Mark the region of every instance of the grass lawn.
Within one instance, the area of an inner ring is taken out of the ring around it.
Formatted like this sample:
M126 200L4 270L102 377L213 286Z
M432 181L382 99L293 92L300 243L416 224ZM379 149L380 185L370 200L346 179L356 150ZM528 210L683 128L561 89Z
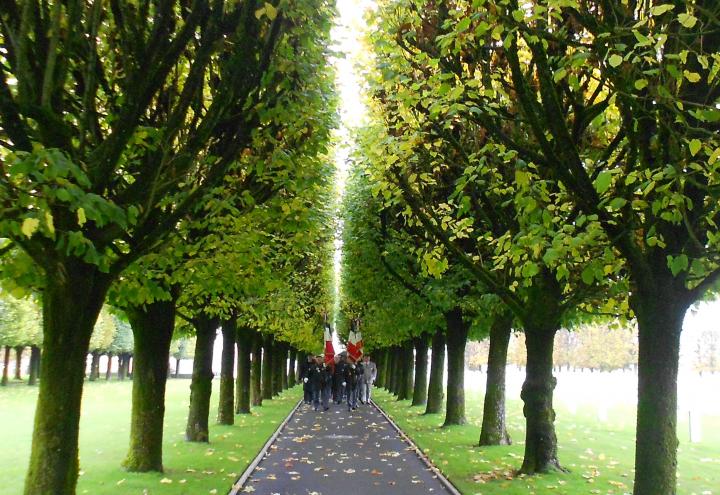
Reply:
M466 413L470 424L440 429L444 414L423 416L424 407L410 407L410 401L398 401L385 390L377 390L374 399L417 444L463 494L501 495L598 494L623 494L632 492L634 453L634 430L635 414L633 408L617 408L609 410L607 421L599 422L596 412L589 408L580 408L574 413L558 407L556 424L561 464L570 470L570 474L554 474L532 477L513 477L513 471L520 467L523 455L524 425L521 401L508 401L508 426L514 445L506 447L477 448L482 416L482 393L468 392L466 399ZM720 417L705 418L702 426L703 442L695 444L688 443L687 422L680 419L678 428L680 444L678 478L678 495L720 495Z
M300 388L292 389L254 409L252 415L237 415L235 426L219 426L214 424L217 411L217 388L220 382L215 379L211 411L210 444L191 444L183 441L189 400L189 380L171 379L167 386L164 450L165 474L135 474L124 471L120 465L125 456L128 444L131 404L131 382L89 382L85 384L80 432L80 458L81 472L77 494L99 494L112 493L116 495L206 494L211 493L225 494L300 398ZM19 384L0 389L0 487L0 494L15 495L21 493L29 456L33 418L37 388Z

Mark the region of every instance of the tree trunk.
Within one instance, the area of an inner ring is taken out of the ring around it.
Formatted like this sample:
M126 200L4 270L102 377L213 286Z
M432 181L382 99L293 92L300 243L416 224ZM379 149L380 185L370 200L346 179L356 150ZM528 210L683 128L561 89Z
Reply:
M99 361L100 355L99 351L95 350L96 351L92 351L91 356L92 356L90 368L89 379L91 381L96 381L99 377Z
M300 351L297 351L296 354L295 369L294 374L295 372L295 381L297 384L301 384L301 368L304 356L303 355Z
M203 314L192 320L196 330L196 344L191 385L190 405L186 431L186 440L193 442L209 442L209 414L213 374L212 369L213 349L218 323L218 319Z
M466 424L465 409L464 382L465 350L469 326L463 319L462 310L457 307L445 314L447 326L447 364L448 370L446 416L443 426L456 425Z
M255 333L252 337L252 352L251 375L251 390L252 406L262 406L262 363L262 350L263 336L258 332Z
M29 372L28 385L32 386L36 385L39 374L40 360L40 347L33 345L31 348L30 367Z
M522 387L521 397L524 402L523 412L526 419L526 428L525 453L523 462L520 472L526 474L543 473L561 469L557 455L557 440L554 426L555 414L553 407L553 392L556 385L556 380L552 373L552 365L554 337L557 329L552 325L547 328L525 328L525 337L527 354L526 375L525 381Z
M237 335L237 324L235 319L233 318L222 322L222 338L221 371L217 423L224 425L234 425L234 391L235 381L234 377L235 359L235 347Z
M372 361L373 359L376 364L377 370L377 374L376 378L375 387L384 388L385 375L384 370L384 364L385 354L383 349L377 349L373 351Z
M286 373L284 369L286 361L286 357L283 356L284 345L276 340L273 346L272 371L273 397L279 395L283 389L283 377Z
M122 465L129 471L134 472L163 471L162 457L163 431L165 404L165 393L168 374L170 348L175 320L175 300L169 301L158 301L141 306L125 309L132 329L134 340L135 371L133 381L130 443L128 453Z
M402 351L400 347L395 347L392 356L392 360L391 365L392 369L391 378L391 391L394 395L398 395L401 382L402 374Z
M23 351L24 351L24 346L16 346L15 349L16 356L15 365L15 380L22 380L22 371L21 367Z
M96 266L86 264L74 258L66 258L56 262L51 269L46 268L45 283L43 294L43 342L39 390L36 408L30 460L24 488L25 495L74 495L78 474L78 439L81 399L90 338L111 281L108 275L100 272Z
M126 366L127 370L127 374L128 378L132 378L133 377L134 367L134 355L130 354L128 357Z
M415 377L412 402L412 406L417 406L426 404L427 400L427 389L428 353L428 344L426 336L422 336L415 340Z
M236 339L237 347L237 356L236 401L235 414L248 414L251 412L250 407L251 383L251 364L250 360L252 343L254 336L251 328L238 328Z
M273 398L273 375L272 371L273 351L273 339L271 334L265 334L263 338L263 348L262 371L262 398L269 400Z
M125 353L123 353L118 356L118 379L122 381L124 381L126 376L126 367L127 357Z
M11 350L10 346L5 346L4 359L3 368L3 372L1 384L3 386L7 386L9 381L8 377L9 377L10 356Z
M176 358L175 361L176 366L175 367L174 374L174 378L179 378L179 372L181 359L180 358Z
M108 352L107 357L107 364L105 376L106 381L108 381L111 379L112 369L113 354Z
M497 316L491 327L490 334L490 343L488 355L488 367L486 381L486 391L484 401L483 420L479 442L479 446L498 445L510 445L511 441L506 428L505 399L505 375L507 360L507 354L512 327L512 318L508 315Z
M671 290L671 281L647 289L641 288L635 294L631 305L637 316L639 332L638 379L638 407L637 411L634 495L672 495L676 494L677 446L677 384L680 338L684 317L689 304L684 301L684 296Z
M445 361L445 335L443 331L438 329L433 336L432 341L432 350L429 383L428 386L428 396L425 414L435 414L441 412L444 398L444 385L443 381L444 377Z
M287 375L288 383L288 388L294 387L297 383L295 375L296 364L297 354L297 350L293 349L290 349L288 371Z

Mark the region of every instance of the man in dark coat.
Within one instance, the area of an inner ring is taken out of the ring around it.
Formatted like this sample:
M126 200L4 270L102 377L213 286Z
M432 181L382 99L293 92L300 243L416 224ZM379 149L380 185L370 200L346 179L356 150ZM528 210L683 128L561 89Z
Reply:
M322 375L321 360L316 356L309 366L308 375L308 383L310 387L311 395L311 400L315 411L318 410L320 403L320 393L321 395L323 377Z
M344 398L345 391L345 387L342 385L344 381L344 370L346 365L345 362L346 356L343 352L343 354L336 356L336 362L333 377L333 399L336 404L341 404Z
M312 401L311 387L309 381L309 371L310 367L314 362L312 356L308 355L305 362L301 363L300 372L300 378L303 382L304 402L306 404L310 404Z
M348 411L357 409L357 404L359 384L362 370L358 367L353 359L348 356L345 364L343 377L344 379L343 384L347 398Z

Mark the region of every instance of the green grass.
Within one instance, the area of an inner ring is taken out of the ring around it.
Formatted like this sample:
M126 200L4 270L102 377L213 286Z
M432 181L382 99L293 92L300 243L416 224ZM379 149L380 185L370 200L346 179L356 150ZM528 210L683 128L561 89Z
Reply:
M210 444L193 444L183 441L189 397L189 380L180 379L167 381L164 453L165 474L135 474L124 471L120 466L128 446L131 401L131 382L95 382L85 384L80 432L80 456L81 472L77 494L153 495L171 494L175 495L216 493L225 494L299 399L299 388L289 390L276 399L264 402L262 407L253 409L253 415L237 415L235 426L220 426L214 424L217 411L217 394L218 380L214 381L213 402L211 410ZM37 388L18 384L0 390L0 481L0 494L16 495L21 493L29 456L33 418Z
M509 401L507 421L514 445L506 447L477 448L482 416L482 394L470 392L466 398L466 413L470 424L439 429L445 415L423 415L424 407L409 407L409 401L398 401L384 390L378 390L374 397L377 402L416 443L463 494L501 495L600 494L623 494L632 492L634 453L634 410L630 408L610 408L607 422L598 422L596 413L590 408L579 408L575 414L558 407L556 424L561 464L571 471L567 474L553 474L531 477L513 477L513 472L521 465L523 453L524 425L521 401ZM687 423L681 420L678 428L680 444L678 478L678 495L720 495L720 417L705 417L702 425L703 443L692 444L688 442Z

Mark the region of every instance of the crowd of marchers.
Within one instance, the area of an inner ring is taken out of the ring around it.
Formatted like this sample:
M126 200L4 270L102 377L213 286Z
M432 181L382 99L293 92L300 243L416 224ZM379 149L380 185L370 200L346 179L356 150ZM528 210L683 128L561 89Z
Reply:
M312 405L317 412L321 406L324 412L330 408L331 401L338 405L347 402L348 411L357 409L358 404L369 404L371 399L373 385L377 376L377 367L368 354L356 360L347 353L343 352L331 358L324 359L322 355L308 356L305 362L301 364L300 375L303 382L304 396L304 403Z

